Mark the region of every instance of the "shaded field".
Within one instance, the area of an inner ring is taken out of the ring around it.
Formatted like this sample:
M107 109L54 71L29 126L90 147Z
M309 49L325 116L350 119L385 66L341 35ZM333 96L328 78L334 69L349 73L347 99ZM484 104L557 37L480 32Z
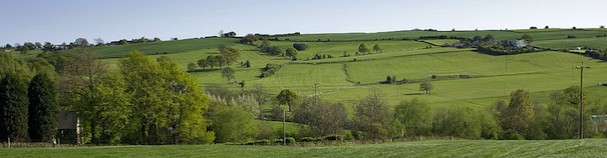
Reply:
M1 157L605 157L607 142L601 139L586 139L584 140L524 140L520 141L480 140L441 140L372 144L308 147L286 146L246 146L217 144L213 145L177 145L155 146L117 146L95 147L49 148L26 148L0 149Z

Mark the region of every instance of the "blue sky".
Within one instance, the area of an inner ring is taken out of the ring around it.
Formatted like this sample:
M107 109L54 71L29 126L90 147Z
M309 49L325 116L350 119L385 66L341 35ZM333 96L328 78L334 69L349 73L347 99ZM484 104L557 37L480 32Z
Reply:
M387 0L217 0L106 0L99 1L71 0L48 1L44 0L1 0L0 5L0 45L28 42L43 42L47 41L57 44L64 42L71 42L80 37L86 38L91 42L96 38L101 38L108 42L113 40L138 38L142 37L168 39L173 37L186 38L218 35L219 30L234 31L239 35L250 33L266 33L270 34L298 32L307 33L376 32L430 28L444 30L459 29L519 29L533 26L542 27L546 26L568 28L575 26L579 28L607 25L607 2L600 0L445 0L411 0L407 1Z

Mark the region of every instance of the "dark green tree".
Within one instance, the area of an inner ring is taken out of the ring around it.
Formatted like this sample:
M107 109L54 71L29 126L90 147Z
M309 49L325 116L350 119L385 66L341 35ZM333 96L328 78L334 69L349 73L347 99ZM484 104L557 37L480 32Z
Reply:
M28 135L28 100L27 87L25 83L19 79L17 74L10 73L5 75L3 79L0 82L0 133L1 139L7 139L9 136L12 142L26 142Z
M370 52L369 49L365 43L361 43L358 48L359 53L364 54Z
M57 94L55 86L55 82L46 74L37 74L32 80L29 86L28 90L29 104L29 108L28 112L29 116L28 124L29 124L28 132L31 140L35 142L52 142L56 134L57 121L58 105Z
M376 43L373 47L373 51L377 52L375 53L382 52L383 52L383 48L382 48L377 44Z

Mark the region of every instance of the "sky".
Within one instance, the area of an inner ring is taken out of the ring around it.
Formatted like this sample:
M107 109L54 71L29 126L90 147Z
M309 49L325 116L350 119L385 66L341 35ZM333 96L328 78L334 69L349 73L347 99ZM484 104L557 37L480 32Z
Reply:
M86 38L92 44L95 38L100 38L108 42L123 39L133 39L142 37L168 39L175 37L181 39L217 35L221 29L225 32L234 31L239 37L250 33L276 34L297 32L306 33L385 32L418 28L422 29L457 30L490 29L523 29L535 26L542 28L547 25L553 28L570 28L574 26L581 28L597 27L607 24L607 2L600 0L100 0L94 1L90 0L1 0L0 5L0 45L28 42L50 42L56 44L73 42L77 38Z

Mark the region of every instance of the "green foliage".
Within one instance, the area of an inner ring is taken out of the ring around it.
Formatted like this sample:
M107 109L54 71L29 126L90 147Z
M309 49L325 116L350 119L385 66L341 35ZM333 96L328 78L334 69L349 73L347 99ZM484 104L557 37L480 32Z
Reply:
M229 66L230 64L237 61L237 60L240 56L240 54L239 50L235 49L236 48L229 47L225 45L220 45L218 48L219 52L223 58L223 59L229 68ZM221 63L222 59L218 59L219 63ZM220 64L220 66L222 65L224 64Z
M189 63L187 66L188 71L193 71L197 69L198 65L197 65L193 63Z
M129 119L132 115L132 110L128 107L131 106L130 101L132 98L131 94L126 92L126 83L120 74L116 73L109 73L100 78L100 82L95 84L92 92L95 97L90 103L88 111L82 112L91 115L84 115L84 118L88 120L96 120L93 128L97 128L99 133L94 135L99 137L92 140L99 140L93 143L112 144L119 144L122 137L129 131L127 131L129 124Z
M446 109L441 109L437 110L434 120L434 130L436 134L447 136L452 136L464 138L477 138L481 137L482 132L482 126L480 121L486 121L480 119L480 116L478 112L466 107L457 107L453 106Z
M377 52L375 53L383 52L383 48L380 48L382 47L378 45L380 44L375 44L373 47L373 51Z
M222 68L221 74L222 72L222 77L227 79L229 83L230 81L231 83L231 80L235 78L234 74L235 74L234 70L230 69L232 68L227 67L223 69Z
M394 108L394 115L393 117L403 125L405 129L405 136L413 136L426 135L430 135L432 128L432 123L433 113L430 106L427 103L416 98L409 101L403 101Z
M433 88L432 82L430 81L424 81L426 82L421 83L419 88L420 90L425 92L425 94L431 94L431 92Z
M298 98L297 94L287 89L283 89L276 97L277 102L278 100L278 104L285 105L285 104L288 105L290 111L292 110L291 107L295 102Z
M28 122L28 131L31 141L38 142L45 142L49 143L53 141L57 131L57 115L59 107L57 93L54 80L53 82L48 75L44 74L39 74L34 77L29 85L28 92L29 103L28 112L29 117Z
M230 106L212 102L209 109L208 116L211 122L209 129L215 132L217 140L216 138L215 142L221 143L228 142L247 142L253 140L258 132L258 128L257 123L254 119L254 117L240 106Z
M355 106L355 115L353 119L356 125L356 129L361 131L366 132L362 137L369 139L380 139L385 138L388 134L386 127L389 119L390 113L388 106L382 95L380 91L376 89L371 89L368 96L357 101L357 103Z
M514 136L519 134L522 135L526 132L533 121L535 112L529 96L529 92L523 89L519 89L511 93L510 100L509 104L507 106L503 101L499 101L495 103L495 109L496 115L500 124L505 131L505 138L518 138Z
M312 129L314 136L322 136L330 134L335 134L333 135L341 134L343 129L347 122L347 115L345 106L343 104L339 103L332 104L322 100L317 96L313 97L309 97L302 100L296 107L293 111L293 121L299 123L309 125Z
M7 73L0 81L0 135L3 137L10 137L11 141L18 142L24 142L27 140L28 132L28 99L27 86L17 75L12 73ZM1 140L6 138L0 138Z
M370 52L370 51L366 44L365 43L361 43L358 48L358 52L362 54L365 54Z
M298 50L294 48L288 48L286 51L285 55L288 57L293 58L291 59L296 59L298 54Z

